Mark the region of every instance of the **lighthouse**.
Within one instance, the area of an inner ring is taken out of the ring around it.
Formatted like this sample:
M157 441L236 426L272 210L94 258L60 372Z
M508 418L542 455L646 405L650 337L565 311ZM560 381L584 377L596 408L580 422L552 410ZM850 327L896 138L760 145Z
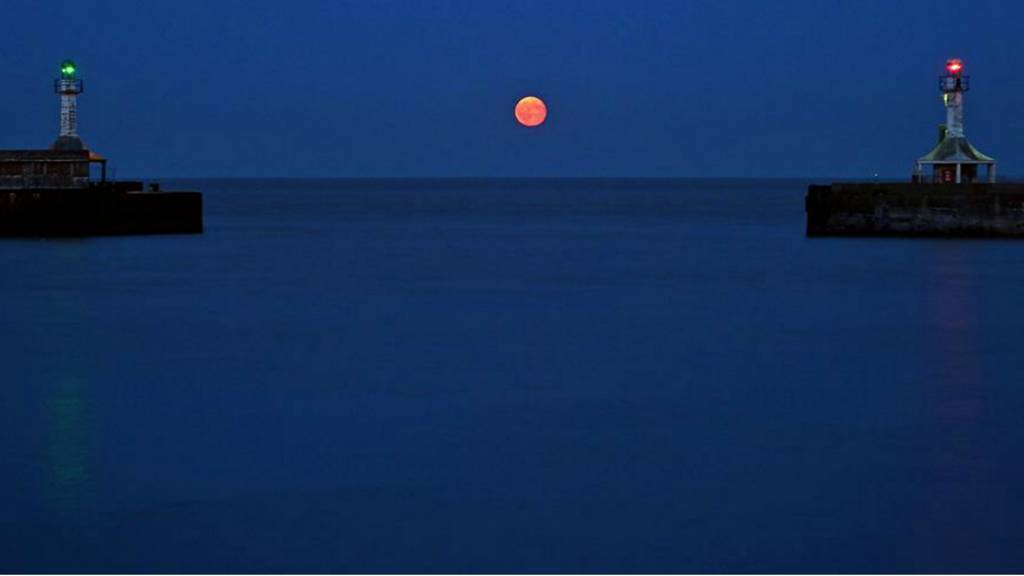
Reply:
M996 174L996 161L973 147L966 138L964 127L964 97L970 86L970 78L964 74L964 63L959 59L951 59L946 62L945 73L939 77L939 87L946 112L946 123L940 127L938 145L930 152L917 160L914 173L914 181L921 182L928 181L924 171L926 166L931 166L933 171L931 181L935 183L972 183L978 181L978 166L985 165L987 170L987 182L994 182Z
M82 80L78 76L77 66L70 60L64 60L61 65L59 77L54 81L55 92L60 96L60 133L52 148L60 151L83 150L86 148L77 132L77 96L82 93L84 88Z
M149 192L142 181L108 181L106 177L107 160L84 146L77 129L77 96L84 91L75 62L65 59L52 86L60 99L60 133L49 149L26 149L0 150L0 236L69 236L181 233L203 233L202 195L197 192L160 192L158 184L149 184Z

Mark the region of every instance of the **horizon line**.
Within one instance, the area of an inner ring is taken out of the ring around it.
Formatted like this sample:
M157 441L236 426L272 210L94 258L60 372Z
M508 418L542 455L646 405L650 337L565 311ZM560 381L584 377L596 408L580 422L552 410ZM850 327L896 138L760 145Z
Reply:
M123 180L152 179L183 180L394 180L398 181L407 180L813 180L858 181L875 180L883 182L910 180L910 176L877 175L863 176L826 176L818 175L776 176L649 176L627 175L605 176L572 175L560 176L507 176L503 175L463 176L428 176L424 175L398 176L371 175L365 176L294 176L278 175L270 176L250 175L228 176L194 175L185 176L179 175L151 175L145 176L132 175L107 179L112 181ZM1003 175L1002 178L1011 178L1013 175Z

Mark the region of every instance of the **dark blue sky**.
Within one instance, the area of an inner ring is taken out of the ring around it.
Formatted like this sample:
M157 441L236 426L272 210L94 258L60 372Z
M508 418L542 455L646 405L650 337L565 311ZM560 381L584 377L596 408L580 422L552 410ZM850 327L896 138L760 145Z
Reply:
M81 102L81 132L88 145L111 158L119 176L822 176L908 175L914 159L929 150L943 116L935 81L947 56L962 56L974 81L967 103L967 132L977 146L999 160L1003 172L1024 172L1024 82L1022 78L1024 2L829 1L539 0L358 1L178 1L170 2L4 0L0 31L0 148L44 147L53 140L59 122L51 82L63 57L76 58L87 86ZM550 110L548 123L534 131L517 126L511 111L518 97L532 93L547 100Z

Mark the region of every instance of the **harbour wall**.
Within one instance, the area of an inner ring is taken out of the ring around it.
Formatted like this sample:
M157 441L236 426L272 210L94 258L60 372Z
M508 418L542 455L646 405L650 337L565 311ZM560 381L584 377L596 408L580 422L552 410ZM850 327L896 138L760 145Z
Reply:
M1024 237L1024 184L1012 183L933 184L928 183L836 183L829 185L811 185L805 199L807 223L806 236L914 236L979 237Z
M0 236L72 236L146 234L198 233L203 231L202 194L197 192L143 192L141 183L118 182L77 189L38 189L0 190Z

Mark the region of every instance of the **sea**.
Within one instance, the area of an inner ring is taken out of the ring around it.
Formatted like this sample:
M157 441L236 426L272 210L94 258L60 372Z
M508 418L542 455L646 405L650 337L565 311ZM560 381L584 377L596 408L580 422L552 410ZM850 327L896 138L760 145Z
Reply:
M0 572L518 572L1022 572L1024 561L1024 243L1006 240L807 238L804 232L804 180L165 180L163 188L203 191L207 227L202 235L0 240Z

